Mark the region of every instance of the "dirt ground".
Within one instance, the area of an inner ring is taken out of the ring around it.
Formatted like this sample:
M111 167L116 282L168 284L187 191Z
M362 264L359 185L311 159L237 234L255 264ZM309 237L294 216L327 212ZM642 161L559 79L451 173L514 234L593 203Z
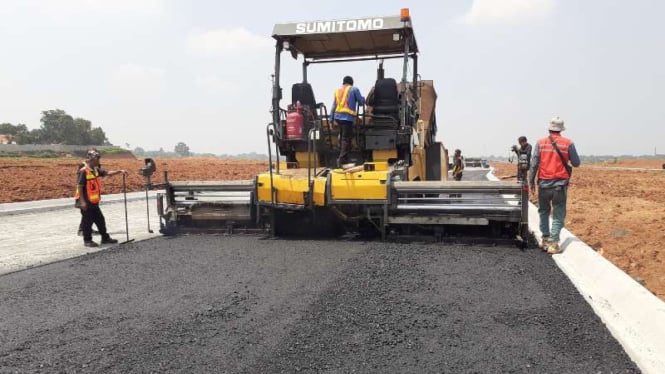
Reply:
M665 160L660 160L656 159L650 160L641 160L637 159L635 160L629 160L607 161L591 165L589 166L604 167L632 168L640 168L661 169L665 169L662 165L665 165Z
M665 253L662 248L665 241L665 170L615 170L611 168L634 168L659 169L665 160L626 160L617 162L586 165L574 170L569 191L568 210L565 227L601 254L644 285L661 299L665 299ZM514 175L515 166L507 163L494 163L495 173L499 178Z
M600 253L643 284L660 298L665 299L665 254L662 249L665 235L665 171L655 170L614 170L609 167L642 168L658 169L665 160L628 160L609 163L584 166L575 170L570 190L566 227ZM0 203L54 198L71 197L74 191L77 164L75 159L0 159ZM267 169L267 161L231 161L201 158L185 159L156 159L157 169L153 183L163 182L163 170L169 170L169 180L227 180L250 179L257 173ZM107 170L127 169L130 173L127 179L128 191L139 191L143 189L143 179L138 172L143 165L142 160L102 158L102 164ZM122 193L122 177L116 176L104 179L104 193ZM515 166L507 163L495 163L496 173L500 178L514 175Z
M0 203L69 197L73 196L76 183L77 159L35 159L21 158L19 159L0 159ZM259 172L267 170L267 161L230 161L211 158L190 158L188 159L156 159L157 171L152 180L153 184L163 182L163 171L168 171L169 180L232 180L251 179ZM143 160L135 159L115 159L102 157L102 166L107 170L118 170L123 169L128 171L127 186L128 191L141 191L144 187L144 179L138 172L144 165ZM104 193L122 193L122 177L118 175L104 179Z

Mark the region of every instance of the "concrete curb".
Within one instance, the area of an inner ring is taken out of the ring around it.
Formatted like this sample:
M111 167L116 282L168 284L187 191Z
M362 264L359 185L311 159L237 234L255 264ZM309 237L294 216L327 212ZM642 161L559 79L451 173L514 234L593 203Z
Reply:
M562 253L552 256L556 264L570 280L631 358L644 373L665 373L665 303L566 229L561 232ZM538 241L543 240L539 227L540 221L537 207L529 203L529 227ZM488 179L498 180L491 170Z
M0 217L5 216L43 212L61 209L65 209L74 208L74 198L61 198L59 199L52 199L12 203L4 203L0 204ZM101 205L109 204L122 203L124 200L123 194L103 195ZM145 192L133 192L127 194L127 202L145 199ZM149 191L149 197L151 200L155 198L157 193L162 191Z

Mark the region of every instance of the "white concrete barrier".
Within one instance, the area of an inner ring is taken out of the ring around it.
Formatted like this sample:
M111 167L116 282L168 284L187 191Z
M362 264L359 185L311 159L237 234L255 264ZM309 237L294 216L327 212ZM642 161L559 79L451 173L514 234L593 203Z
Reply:
M39 200L13 203L0 203L0 217L5 216L21 214L44 212L60 209L69 209L74 207L74 198L66 198ZM102 197L102 206L108 204L121 203L125 200L123 194L104 194ZM127 201L131 202L145 199L145 191L141 192L135 192L127 193ZM149 198L154 200L157 193L162 191L149 191Z

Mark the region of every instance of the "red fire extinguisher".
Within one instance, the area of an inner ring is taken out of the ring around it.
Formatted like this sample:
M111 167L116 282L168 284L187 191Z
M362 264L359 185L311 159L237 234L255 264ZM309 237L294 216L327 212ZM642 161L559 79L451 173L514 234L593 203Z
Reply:
M286 119L286 139L302 139L304 130L304 122L303 107L300 103L300 101L297 101L295 106L291 105L289 107Z

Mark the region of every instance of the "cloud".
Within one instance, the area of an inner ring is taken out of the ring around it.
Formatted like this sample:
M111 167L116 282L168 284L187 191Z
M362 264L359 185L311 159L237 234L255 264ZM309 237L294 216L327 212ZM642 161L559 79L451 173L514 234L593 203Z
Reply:
M471 7L467 13L461 19L462 23L473 26L482 25L511 24L519 24L542 19L548 16L553 11L556 4L556 0L473 0Z
M87 13L108 14L140 14L142 15L160 13L164 8L164 0L60 0L56 1L50 0L27 0L28 4L38 11L57 17L79 15Z
M187 48L193 53L205 56L219 56L236 55L240 53L263 51L268 51L273 44L272 39L264 36L255 34L243 28L235 28L233 29L220 29L205 31L195 31L190 33L187 39Z
M237 84L229 80L222 79L219 75L215 74L210 74L208 75L200 75L196 77L194 81L196 86L206 92L216 94L222 92L230 92L237 89Z
M158 96L164 92L166 71L162 68L141 66L136 64L124 64L114 68L109 77L109 86L114 95L134 100L139 99L148 99Z

